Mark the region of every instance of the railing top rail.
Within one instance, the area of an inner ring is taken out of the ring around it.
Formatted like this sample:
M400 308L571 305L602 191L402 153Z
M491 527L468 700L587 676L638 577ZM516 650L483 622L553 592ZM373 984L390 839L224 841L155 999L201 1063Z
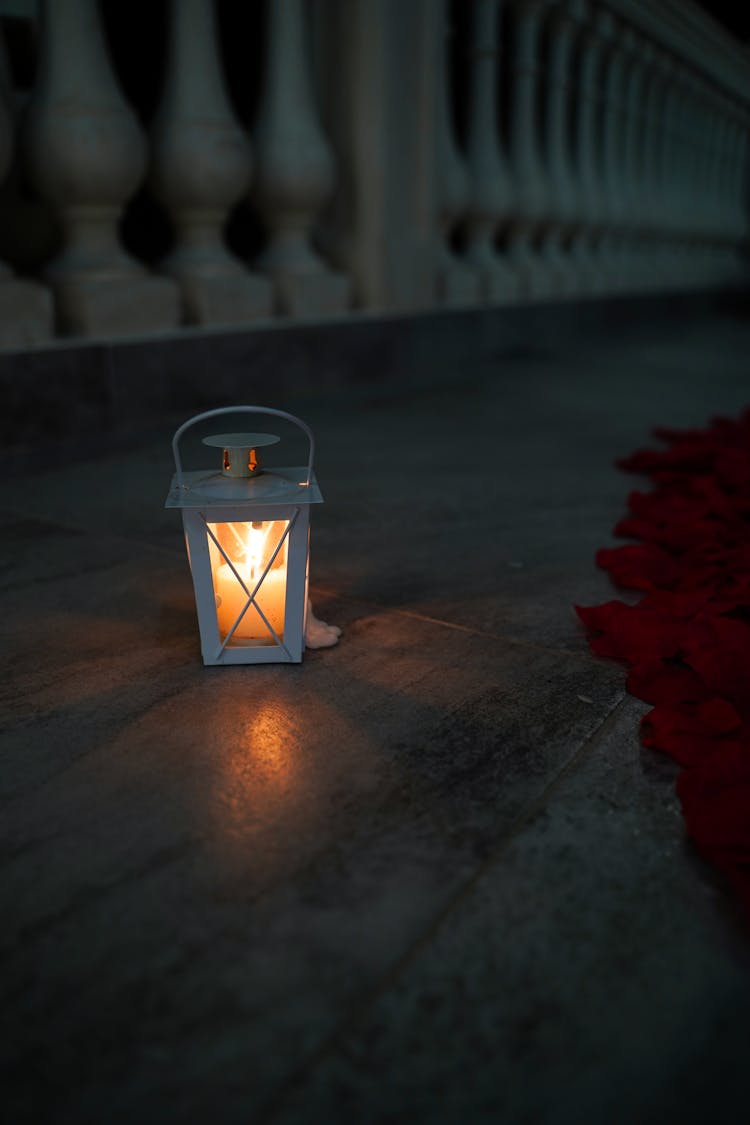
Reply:
M694 0L620 0L605 0L605 6L614 14L621 18L702 73L719 87L745 102L750 104L750 48L735 37Z

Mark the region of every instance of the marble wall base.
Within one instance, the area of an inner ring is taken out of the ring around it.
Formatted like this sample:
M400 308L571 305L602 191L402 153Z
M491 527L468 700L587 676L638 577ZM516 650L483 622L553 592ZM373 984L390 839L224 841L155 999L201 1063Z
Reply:
M53 319L52 298L50 292L40 284L10 277L0 278L0 348L17 348L37 344L50 339L53 333Z
M182 420L198 411L245 400L271 404L299 412L304 398L332 385L368 398L396 386L404 377L424 379L425 389L434 390L445 379L454 379L457 364L470 383L474 369L489 361L496 365L498 379L504 378L508 360L529 354L563 373L567 348L580 346L581 338L614 340L637 324L642 332L652 323L656 330L732 304L732 316L750 316L750 297L745 289L727 291L528 304L512 308L483 308L383 317L349 315L336 323L258 324L252 329L190 329L138 340L100 343L69 340L0 354L0 471L10 473L34 469L43 442L46 465L80 459L138 442L169 419Z

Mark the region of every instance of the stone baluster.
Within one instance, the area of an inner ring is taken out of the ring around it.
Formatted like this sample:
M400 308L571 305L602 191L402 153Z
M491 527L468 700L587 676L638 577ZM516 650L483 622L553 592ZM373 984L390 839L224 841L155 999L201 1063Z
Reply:
M694 124L691 87L689 75L683 62L678 60L672 79L674 94L673 98L671 175L669 188L670 206L670 232L672 272L672 284L680 288L688 287L691 283L692 255L695 215L693 174L694 146L693 128Z
M658 47L653 51L645 105L646 120L645 124L643 158L643 177L645 190L644 209L644 227L647 233L644 252L648 265L643 282L648 286L658 288L663 286L668 265L668 257L665 250L664 213L661 174L663 155L666 145L664 122L669 86L669 56Z
M14 122L13 118L14 104L14 94L2 26L0 22L0 181L4 178L12 161L14 148Z
M660 76L661 86L660 115L657 147L654 156L656 202L659 219L660 254L664 278L668 284L672 284L674 269L672 257L673 236L672 197L670 175L670 163L672 152L675 111L674 98L674 85L675 61L670 52L663 51L660 56Z
M498 0L475 0L472 10L473 16L468 118L467 157L471 186L471 195L466 221L467 246L465 259L480 272L482 297L488 301L510 301L518 295L517 276L496 248L495 241L499 226L506 215L510 200L510 189L506 166L499 147L498 126L498 32L499 7Z
M703 102L702 81L696 76L691 74L691 93L690 98L692 129L691 144L692 170L691 174L692 192L692 211L689 236L689 245L691 265L689 272L689 283L701 285L705 268L707 227L705 211L705 194L704 189L707 148L707 126Z
M124 250L118 239L118 224L124 204L142 181L146 163L146 145L134 116L121 95L108 60L95 0L43 0L41 7L41 46L38 78L28 110L25 143L30 178L38 193L55 207L61 219L65 242L62 252L45 271L55 294L60 329L89 336L146 332L173 327L180 320L177 288L171 280L152 276Z
M728 111L728 101L719 90L710 90L708 109L711 124L710 133L710 151L707 169L707 194L712 230L715 237L714 247L720 260L725 257L726 242L732 238L734 217L731 207L723 197L722 182L728 139L731 127Z
M702 77L693 76L694 164L693 180L694 184L694 203L692 251L693 263L693 282L701 287L704 283L709 255L708 248L711 238L711 228L710 215L707 204L706 172L710 149L710 125L705 102L705 84Z
M643 106L647 73L648 47L638 35L634 33L628 38L631 54L631 67L629 81L627 85L627 115L623 157L624 187L627 200L627 233L624 240L621 273L625 289L637 289L641 276L640 248L643 234L643 203L644 191L641 154L645 125Z
M170 215L176 235L176 246L159 268L178 282L182 296L184 320L197 324L239 323L271 314L271 286L267 279L249 274L242 263L228 251L223 239L223 227L229 210L246 192L250 183L251 163L249 143L232 112L220 69L213 0L171 0L171 40L168 65L162 99L150 132L152 139L150 181L152 191Z
M735 230L742 249L747 253L747 241L750 228L750 165L748 159L750 148L750 116L746 107L735 106L733 111L734 117L734 126L732 143L728 165L725 191L727 198L731 200L736 218Z
M736 239L736 224L737 218L736 203L727 192L728 170L731 160L734 135L733 106L730 98L720 92L717 96L717 119L718 125L716 143L717 148L715 165L712 180L713 207L716 218L716 227L723 244L722 255L728 262Z
M581 291L591 294L601 291L606 284L592 250L600 235L603 215L597 168L598 123L600 94L599 89L603 43L590 16L579 35L579 66L577 112L574 124L574 145L578 211L575 232L570 244L571 262L579 277Z
M733 281L743 280L743 260L747 250L746 242L747 230L747 207L750 195L744 201L736 176L736 167L742 150L743 132L739 108L735 102L728 102L728 131L724 161L719 188L719 199L723 204L730 218L727 224L727 232L729 244L728 280Z
M537 104L540 72L539 43L541 15L547 0L515 0L512 6L511 83L509 146L509 169L513 190L510 220L507 227L508 260L518 275L520 292L526 296L546 295L554 291L555 278L546 267L545 260L534 249L534 235L545 226L547 191L545 171L540 155Z
M256 266L273 280L276 307L280 312L302 317L328 315L343 311L351 300L349 279L332 271L310 244L315 220L334 188L335 170L332 153L324 136L314 102L311 79L310 40L303 0L274 0L268 6L264 83L254 137L257 171L251 197L266 226L269 241Z
M679 268L679 283L681 287L691 287L693 280L697 207L696 174L697 151L695 141L696 119L692 78L687 68L682 65L679 79L681 96L678 118L678 134L680 138L681 157L680 161L681 187L679 198L678 216L680 220L680 235L675 247L677 264Z
M640 86L640 70L638 65L635 35L632 29L626 25L617 38L622 60L622 76L617 105L617 126L612 135L614 174L617 184L617 211L616 232L613 238L612 258L608 269L611 287L619 291L628 291L631 283L630 273L631 259L630 247L633 221L633 192L630 181L630 131Z
M712 120L708 110L705 81L702 76L696 82L696 127L695 134L698 156L695 169L695 182L699 216L697 227L702 241L701 256L705 262L707 241L711 235L711 225L710 202L708 186L709 182L709 170L712 154Z
M679 267L675 251L675 245L680 233L682 220L682 186L679 171L680 154L678 129L679 109L679 88L676 63L673 57L665 55L664 68L665 79L661 144L658 156L658 176L661 222L665 244L663 250L664 274L671 286L679 282Z
M746 105L741 108L739 123L740 140L738 156L736 163L736 187L743 219L743 230L747 230L750 225L750 106Z
M716 120L713 103L712 91L706 81L702 78L700 90L700 111L702 146L702 157L700 163L700 196L703 215L703 229L709 243L714 233L714 222L712 184L716 153Z
M736 151L740 140L739 125L735 103L728 97L722 97L723 133L719 160L717 166L715 185L717 216L723 219L722 227L726 235L733 241L742 233L741 216L739 200L732 190L732 174Z
M724 107L724 100L720 92L711 86L707 89L706 108L709 125L709 146L706 170L706 197L710 234L710 243L711 273L717 272L721 274L723 267L722 259L725 257L727 224L731 224L731 212L721 207L718 184L720 179L726 135L727 123Z
M717 92L714 98L715 114L716 120L715 155L711 187L717 237L717 264L720 281L727 280L731 274L736 242L736 212L732 201L725 196L724 189L726 171L732 139L732 108L730 99L722 92Z
M470 184L467 166L456 142L454 123L450 60L450 39L452 32L448 19L449 0L443 0L443 16L445 23L445 42L440 44L441 50L436 69L436 89L437 111L436 116L437 212L440 231L437 270L437 296L442 303L448 305L461 305L477 303L482 295L479 273L453 251L450 238L468 209L470 196Z
M671 205L673 237L672 242L672 255L675 283L681 287L690 284L692 241L692 226L695 216L693 173L694 146L692 92L688 73L683 63L679 65L674 81L676 86L674 120L674 164Z
M52 330L52 304L50 292L37 283L16 278L11 269L0 260L0 348L21 348L48 339ZM0 26L0 185L4 181L14 157L14 100L2 31Z
M599 271L607 291L616 290L620 287L619 254L625 211L625 202L622 192L622 173L620 155L626 119L625 105L628 56L622 45L616 25L609 13L599 12L598 17L598 28L603 44L602 64L603 76L599 178L602 207L602 230L596 250Z
M725 132L722 159L717 186L717 205L720 213L727 216L725 230L735 247L738 241L744 236L746 227L746 215L740 191L735 189L735 167L742 148L742 124L736 103L732 100L725 98Z
M573 39L580 17L580 4L561 3L552 10L547 25L549 40L548 66L545 87L545 116L546 124L544 154L549 195L547 206L547 226L543 233L539 253L558 293L569 293L575 290L575 275L571 271L563 247L570 234L576 218L575 193L568 136L568 119L570 110L572 85L571 72Z
M654 177L653 156L657 131L658 72L657 65L657 49L651 41L642 42L640 53L640 63L642 78L638 131L635 136L632 152L636 198L636 228L632 246L634 279L638 289L648 288L659 283L657 264L653 181Z
M738 249L740 279L747 285L748 277L747 259L750 248L750 113L747 106L743 106L738 113L738 142L732 177L732 192L737 201L739 242Z
M698 158L696 164L697 232L698 236L696 248L696 281L703 286L709 281L713 268L713 247L715 235L710 188L711 167L713 162L714 122L709 106L709 94L706 80L701 76L696 81L696 137Z
M722 94L720 110L723 125L715 179L715 203L718 226L722 240L723 280L732 281L741 277L738 249L745 233L745 216L742 210L740 197L733 189L733 172L737 152L740 146L741 136L736 105L730 97Z

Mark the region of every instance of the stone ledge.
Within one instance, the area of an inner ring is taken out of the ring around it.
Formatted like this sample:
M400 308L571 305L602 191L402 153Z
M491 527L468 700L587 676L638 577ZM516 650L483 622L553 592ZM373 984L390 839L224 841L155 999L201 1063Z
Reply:
M485 307L395 315L354 314L318 322L261 322L240 328L187 329L132 340L68 341L0 354L1 442L0 464L6 473L34 471L43 445L45 467L82 459L135 443L148 435L165 415L198 410L239 401L278 402L291 395L334 387L418 377L436 381L459 361L471 364L491 357L499 362L529 352L552 361L568 344L628 333L636 321L640 330L661 331L667 324L711 310L746 313L750 304L747 294L708 292L537 303L505 308Z

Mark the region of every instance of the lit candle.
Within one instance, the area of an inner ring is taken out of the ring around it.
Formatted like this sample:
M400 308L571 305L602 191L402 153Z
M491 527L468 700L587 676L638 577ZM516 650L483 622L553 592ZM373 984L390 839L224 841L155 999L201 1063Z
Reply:
M258 606L279 637L283 638L286 582L286 568L277 568L267 573L255 597L254 603L247 610L234 633L232 639L275 643L271 634L260 616L254 609L254 605ZM215 582L218 624L221 636L226 636L246 603L248 597L228 564L219 565L215 575ZM258 579L250 577L250 568L239 564L237 570L251 594Z
M237 641L275 643L265 623L254 607L259 607L278 636L283 638L286 583L285 551L281 553L281 562L266 574L252 604L247 609L232 637ZM272 524L259 524L229 525L235 537L235 547L240 557L231 560L250 594L253 590L267 563L268 537ZM248 597L228 563L222 563L215 572L215 586L218 624L222 638L228 634L246 603Z

